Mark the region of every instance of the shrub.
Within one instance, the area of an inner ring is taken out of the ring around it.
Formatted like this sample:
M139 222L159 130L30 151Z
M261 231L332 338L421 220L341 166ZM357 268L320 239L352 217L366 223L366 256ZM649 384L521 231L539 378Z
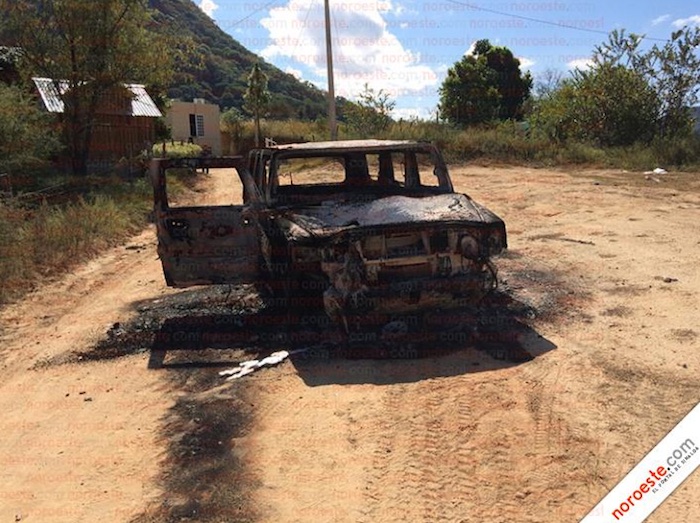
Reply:
M53 152L58 149L58 139L51 125L51 120L48 115L40 111L34 99L17 87L6 85L0 82L0 173L21 170L44 160Z
M197 144L171 141L172 142L163 142L154 144L152 149L154 157L177 158L185 158L198 157L202 155L203 150L201 146Z
M577 71L572 78L563 82L561 86L548 97L537 103L531 119L533 126L550 138L557 141L571 140L595 143L606 146L630 145L636 142L648 143L656 135L659 100L645 78L638 73L620 66L605 64L589 71Z
M560 164L583 164L601 166L608 164L608 157L605 150L586 143L578 142L569 142L557 148L557 153L555 157L555 163Z
M651 146L657 165L662 165L668 167L693 167L697 168L700 164L700 136L696 135L689 135L691 136L677 138L673 137L660 138L653 141Z

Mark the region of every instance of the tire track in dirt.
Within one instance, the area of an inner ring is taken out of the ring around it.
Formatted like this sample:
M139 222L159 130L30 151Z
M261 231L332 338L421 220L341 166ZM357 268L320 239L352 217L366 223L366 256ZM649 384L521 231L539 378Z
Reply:
M571 511L563 507L562 503L572 501L566 499L563 493L560 497L557 492L570 483L576 476L576 471L580 468L575 464L582 456L583 449L577 445L570 426L562 418L561 397L567 393L566 385L561 381L563 373L560 362L554 357L523 370L523 378L526 385L526 407L533 426L531 437L528 444L534 467L529 479L530 489L540 496L547 496L546 508L550 513L560 515L562 521L572 518ZM534 518L535 514L530 513L530 517Z
M493 410L494 400L505 410L514 406L507 393L488 382L489 378L468 374L462 376L432 379L413 384L392 385L386 396L376 421L379 433L378 444L373 454L372 467L368 480L365 518L360 521L429 521L460 522L469 521L475 515L484 516L483 507L494 506L498 501L498 491L487 475L478 473L489 468L485 463L497 456L503 459L507 445L493 446L488 434L479 434L481 419Z
M400 453L400 449L394 449L395 438L403 436L405 422L400 414L405 394L405 385L398 385L390 388L386 393L381 404L381 409L387 415L380 417L376 425L376 429L368 433L369 437L374 439L375 443L371 458L370 466L365 470L366 477L365 500L362 518L357 523L371 523L377 520L377 508L383 503L390 503L389 510L398 514L400 508L399 501L387 492L387 488L391 483L390 478L395 477L396 472L392 462L399 458L390 455L396 451Z
M371 509L368 521L422 521L426 512L433 512L433 518L438 519L433 501L438 487L435 467L430 465L437 462L435 440L438 439L440 406L432 394L420 394L420 400L416 401L416 389L427 389L413 384L409 385L402 384L389 386L379 412L384 413L375 420L379 438L378 447L374 453L368 481L368 505Z
M457 522L478 520L512 522L508 514L519 513L518 521L541 522L542 510L563 520L573 520L583 509L579 496L573 496L566 490L572 481L584 482L586 464L591 460L591 453L586 449L592 442L584 433L577 434L562 416L562 409L555 397L564 392L556 362L547 362L543 370L528 364L499 370L498 375L488 372L427 380L417 383L390 385L375 421L378 435L368 476L364 516L360 521L436 521Z

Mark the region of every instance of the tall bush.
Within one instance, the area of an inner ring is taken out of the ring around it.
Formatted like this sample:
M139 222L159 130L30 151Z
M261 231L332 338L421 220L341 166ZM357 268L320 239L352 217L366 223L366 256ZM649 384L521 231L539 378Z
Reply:
M616 30L611 32L607 41L596 47L593 56L595 66L609 65L620 66L629 69L644 77L655 92L660 102L658 110L659 135L666 137L690 136L692 129L692 121L689 108L695 105L700 98L700 55L698 51L700 44L700 26L687 26L672 33L670 39L662 45L655 44L646 51L640 49L644 37L633 33L627 35L624 30Z
M52 127L50 117L40 110L35 99L22 91L19 87L7 85L0 83L0 174L16 171L30 166L44 159L58 148L58 139Z
M560 88L544 99L540 100L532 118L535 127L550 137L560 141L570 139L585 141L607 146L629 145L636 142L649 143L656 134L660 101L653 89L642 75L622 66L605 63L586 71L576 71L571 78L563 81Z

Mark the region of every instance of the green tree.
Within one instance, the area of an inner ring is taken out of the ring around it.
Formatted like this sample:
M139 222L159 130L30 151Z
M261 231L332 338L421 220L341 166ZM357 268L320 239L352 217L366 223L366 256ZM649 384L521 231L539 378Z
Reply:
M44 0L40 2L29 0L0 0L0 6L11 34L21 48L24 70L29 75L50 77L55 80L57 89L61 88L59 81L65 82L66 86L62 95L65 107L63 118L64 137L74 173L86 175L96 112L106 98L123 89L123 84L129 82L144 83L153 86L164 86L170 74L170 52L165 40L148 27L152 20L147 0Z
M356 102L349 102L344 109L344 116L350 128L356 132L364 136L370 136L378 134L387 129L392 120L391 113L395 106L395 101L391 100L389 94L382 89L376 91L365 84L364 89L359 95Z
M642 75L623 66L606 63L584 71L578 70L573 73L572 77L561 82L560 87L539 101L532 117L533 125L558 140L575 139L610 146L628 145L637 142L648 142L654 137L659 107L659 98Z
M698 102L700 91L700 57L697 52L700 45L700 27L686 27L672 33L670 40L662 45L655 44L647 51L642 51L640 47L644 37L636 34L626 34L624 30L610 32L608 41L595 47L593 58L594 63L598 66L608 64L621 66L631 70L647 79L648 83L654 90L660 102L658 120L660 134L666 136L689 135L692 129L690 108Z
M18 86L10 86L0 83L0 174L13 172L31 165L44 159L58 148L58 140L49 115L40 110L35 99L24 92Z
M244 109L253 116L255 124L255 146L259 148L261 134L260 123L260 119L264 116L270 100L270 95L268 89L268 77L261 69L257 62L253 67L248 78L248 85L244 97Z
M465 55L448 70L447 76L439 89L441 117L454 125L462 126L496 120L518 119L522 117L523 103L528 99L532 85L532 79L529 73L523 74L520 69L520 62L507 47L494 46L487 40L479 40L475 45L473 53Z

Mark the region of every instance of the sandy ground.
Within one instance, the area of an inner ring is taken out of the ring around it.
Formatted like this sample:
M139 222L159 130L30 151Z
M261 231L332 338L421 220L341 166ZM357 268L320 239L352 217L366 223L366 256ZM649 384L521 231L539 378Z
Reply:
M317 357L299 358L229 385L219 379L215 368L194 365L148 369L148 351L97 361L77 361L111 330L138 314L139 307L178 294L164 286L151 229L0 312L0 435L0 521L74 522L85 521L345 521L352 522L426 521L545 522L578 521L700 398L700 272L700 230L696 224L700 202L697 174L671 175L657 183L633 172L564 172L543 169L461 166L451 168L455 185L502 216L508 225L510 251L497 262L506 289L518 300L533 307L528 331L517 330L518 342L535 357L524 364L499 360L467 343L455 350L433 357L386 360L351 360ZM178 442L194 434L209 467L193 490L200 494L189 505L176 483ZM694 500L700 486L700 475L694 474L647 521L700 521L700 507ZM226 176L214 170L200 193L205 202L227 202ZM173 416L200 401L225 406L223 410L194 415L173 432ZM225 409L246 416L245 428L226 431ZM219 494L227 489L240 491L234 518ZM191 426L210 424L209 433Z

